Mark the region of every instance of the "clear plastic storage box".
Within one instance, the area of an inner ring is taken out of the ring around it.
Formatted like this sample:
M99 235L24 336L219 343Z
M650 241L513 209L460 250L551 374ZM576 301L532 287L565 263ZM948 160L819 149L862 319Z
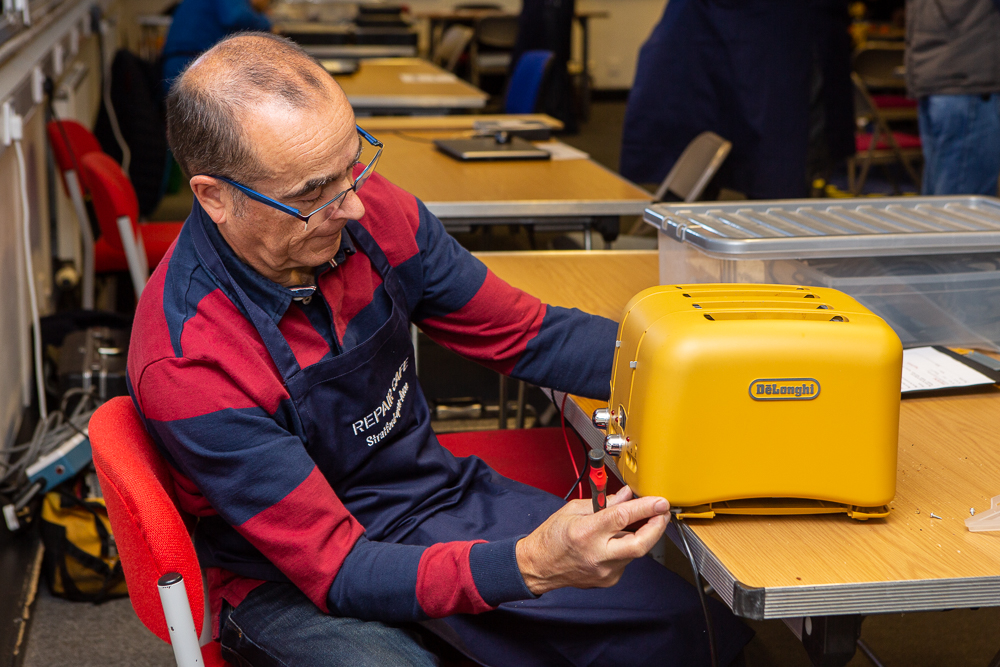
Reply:
M731 282L796 284L831 287L848 293L890 323L906 347L937 344L975 347L1000 351L1000 198L971 196L825 200L795 200L692 204L657 204L645 210L645 220L659 229L660 284Z

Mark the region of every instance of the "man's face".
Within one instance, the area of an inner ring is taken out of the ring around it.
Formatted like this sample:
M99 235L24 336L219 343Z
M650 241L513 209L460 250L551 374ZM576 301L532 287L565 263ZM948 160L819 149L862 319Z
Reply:
M353 167L359 158L360 138L356 130L353 111L338 89L333 100L320 103L316 109L293 110L280 103L269 103L248 113L245 127L247 141L270 174L268 178L247 185L264 194L305 213L310 212L351 186ZM225 222L218 227L237 255L267 277L282 283L295 284L302 281L300 273L331 260L340 248L341 232L349 219L360 219L364 214L364 207L354 192L348 192L339 207L335 204L314 215L306 227L300 220L253 200L244 201L240 215L235 215L232 205L227 206ZM295 273L291 280L284 279L290 270Z

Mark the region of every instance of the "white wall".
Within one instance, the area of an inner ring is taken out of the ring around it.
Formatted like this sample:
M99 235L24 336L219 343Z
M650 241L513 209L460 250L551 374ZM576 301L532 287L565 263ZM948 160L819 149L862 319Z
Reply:
M601 10L609 12L609 18L590 20L590 67L595 89L630 89L633 81L639 50L662 15L666 4L666 0L577 0L577 11ZM574 38L574 44L578 46L581 40ZM581 55L577 52L574 57L579 60Z
M32 70L37 67L60 82L53 50L58 43L64 55L63 73L79 58L94 60L96 37L85 37L81 27L91 1L87 0L68 0L57 12L35 28L35 36L0 66L0 104L10 102L17 113L24 117L23 149L26 166L30 237L39 310L44 314L51 312L53 303L51 255L54 241L50 237L46 160L47 152L43 107L34 100L31 88ZM0 448L11 444L33 390L30 323L22 235L23 224L19 175L14 147L0 145ZM92 90L88 96L90 106L97 105L97 95ZM80 110L87 117L96 112L96 108Z

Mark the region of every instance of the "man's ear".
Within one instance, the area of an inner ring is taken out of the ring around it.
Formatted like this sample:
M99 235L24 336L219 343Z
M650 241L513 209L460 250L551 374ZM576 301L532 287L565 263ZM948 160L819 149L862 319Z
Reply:
M204 175L197 175L190 179L190 186L195 196L204 210L216 224L225 224L228 214L227 210L231 200L229 193L224 190L217 179Z

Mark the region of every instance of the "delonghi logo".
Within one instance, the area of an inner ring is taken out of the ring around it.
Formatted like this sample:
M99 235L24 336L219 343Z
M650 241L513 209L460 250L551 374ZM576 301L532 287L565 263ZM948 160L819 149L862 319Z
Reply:
M785 400L813 400L820 394L820 386L817 380L810 378L772 378L754 380L749 387L750 396L755 400L762 401Z

